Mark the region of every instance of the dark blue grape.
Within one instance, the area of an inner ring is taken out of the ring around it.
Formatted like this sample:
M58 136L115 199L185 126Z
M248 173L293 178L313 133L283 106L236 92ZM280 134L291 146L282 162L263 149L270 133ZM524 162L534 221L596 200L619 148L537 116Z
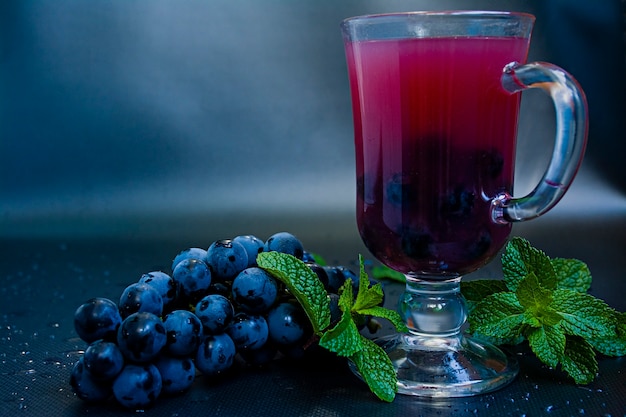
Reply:
M227 239L213 242L207 250L207 263L209 264L216 279L222 281L232 280L234 277L248 266L248 257L245 247L239 243Z
M248 258L248 262L247 267L252 267L257 266L256 258L258 254L264 251L264 242L256 236L250 235L240 235L234 238L233 237L233 242L239 243L243 246L246 251Z
M234 309L232 303L224 296L217 294L210 294L201 299L197 304L195 309L195 313L202 323L203 329L205 334L214 334L223 332L226 327L230 324L234 315Z
M199 318L192 312L185 310L175 310L170 313L164 318L163 323L167 336L166 350L172 355L177 356L185 356L196 352L197 348L200 343L203 332L202 329L202 324Z
M191 258L183 260L177 264L173 271L172 276L178 288L180 296L187 300L196 301L207 293L212 280L212 275L209 266L202 260Z
M270 310L267 316L267 321L270 340L280 345L291 345L301 341L310 331L311 326L307 316L302 308L299 304L290 302L284 302L279 304Z
M150 406L154 404L161 392L162 388L162 379L160 374L155 365L151 364L140 365L128 364L117 377L113 383L113 393L118 402L125 407L131 409L142 409Z
M264 251L268 252L271 251L275 251L292 255L301 260L303 257L304 251L303 246L299 239L293 235L287 232L279 232L268 238L264 246Z
M276 300L278 292L278 286L276 280L264 270L257 267L250 267L239 273L232 283L232 293L233 299L244 311L252 313L262 313L266 311L273 305Z
M331 323L337 323L341 318L343 313L339 306L339 295L335 293L328 293L329 301L330 317Z
M74 315L74 327L79 337L85 342L90 343L100 339L114 340L116 336L118 328L122 321L117 304L106 298L97 297L89 300L77 308Z
M408 256L415 259L421 259L432 255L431 248L433 241L432 236L426 232L419 230L405 229L402 233L401 239L402 251Z
M102 340L99 340L89 345L85 351L83 356L85 368L89 371L94 378L100 380L111 380L122 370L124 363L124 358L119 348L115 343Z
M147 362L157 357L162 348L166 345L167 340L167 336L165 328L160 318L151 313L145 312L140 312L132 314L125 319L119 327L117 337L117 342L120 349L125 358L135 362Z
M328 292L333 293L338 293L339 289L344 283L346 278L340 269L336 266L323 266L325 271L328 279L328 283L326 288Z
M186 259L198 259L206 262L207 250L200 248L192 247L184 250L177 254L173 260L171 266L172 272L175 268L177 264Z
M162 299L164 309L167 309L175 301L177 294L176 282L174 280L170 275L160 271L154 271L142 275L139 280L140 283L149 285L156 289Z
M74 393L82 400L89 402L100 402L109 398L112 393L111 382L98 380L94 378L84 365L83 357L81 357L74 365L71 372L69 381Z
M302 261L306 263L314 264L317 263L317 260L316 260L314 255L311 253L305 250L303 253L303 256Z
M253 315L242 312L235 314L232 322L225 330L234 342L237 349L247 349L252 350L260 348L267 342L268 336L268 326L264 317L259 315Z
M207 336L199 346L195 359L196 368L206 375L216 375L225 371L232 366L236 352L235 345L229 335L222 333Z
M163 301L158 291L153 287L151 285L139 283L133 283L125 288L120 297L119 308L122 318L125 318L134 313L139 312L148 312L158 316L162 315L163 309Z
M417 188L419 187L414 184L414 175L402 173L398 173L393 175L386 185L386 200L393 205L400 207L417 203L418 195Z
M187 357L173 357L161 355L154 363L160 373L162 380L162 394L177 394L185 391L190 388L195 378L195 366L191 358Z
M475 199L475 194L470 190L465 189L462 185L458 185L454 189L448 196L446 196L442 204L442 211L444 215L454 217L465 217L471 214L474 207Z

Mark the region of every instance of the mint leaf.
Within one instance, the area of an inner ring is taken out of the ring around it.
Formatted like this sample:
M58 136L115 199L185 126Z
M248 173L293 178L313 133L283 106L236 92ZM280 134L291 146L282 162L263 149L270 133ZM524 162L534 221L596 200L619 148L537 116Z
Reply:
M353 321L349 310L343 312L342 317L335 327L325 332L321 338L320 337L319 345L341 356L349 357L355 354L359 351L363 349L362 337L354 321Z
M379 280L386 280L386 279L394 281L401 283L406 283L406 277L404 274L394 270L384 265L376 265L371 270L371 274L374 279Z
M611 337L616 336L615 319L615 311L602 301L588 294L581 293L573 290L561 289L554 291L553 295L554 299L550 306L562 316L563 320L561 325L567 334L588 338Z
M397 331L402 332L408 332L408 328L404 322L402 318L398 312L384 308L379 306L375 306L367 309L359 310L359 313L363 315L369 315L377 317L386 319L393 324Z
M615 324L616 335L609 337L588 338L589 343L598 351L603 354L609 356L622 356L626 355L626 313L621 313L615 312L614 318Z
M479 279L481 280L466 281L461 281L461 291L467 302L474 303L479 302L488 296L499 292L508 291L505 282L501 280L489 279Z
M378 283L369 288L366 287L370 284L368 279L365 285L366 289L362 290L364 283L361 281L357 297L354 305L352 309L356 312L363 314L361 311L362 310L377 306L381 304L383 300L384 295L381 284Z
M531 349L542 362L552 367L556 367L563 356L565 350L566 338L562 330L557 326L544 326L532 329L527 336Z
M580 260L574 259L552 258L551 262L557 278L557 288L564 289L568 289L580 292L585 293L590 289L592 278L591 274L586 264Z
M351 358L353 362L356 366L361 376L375 395L382 400L388 402L392 402L397 392L397 385L396 372L390 359L382 348L367 338L363 338L363 349L354 354Z
M515 236L507 245L502 256L503 276L507 286L511 291L516 291L518 285L529 273L534 272L538 279L541 286L551 290L555 289L557 284L557 279L550 258L546 256L543 252L531 246L527 240Z
M258 254L257 259L257 263L259 267L265 270L285 284L291 293L298 301L302 306L310 321L316 334L330 325L330 303L326 290L316 274L303 262L297 258L288 254L277 252L263 252Z
M515 291L518 301L524 308L528 309L534 313L540 310L545 306L549 305L552 300L552 291L545 289L540 286L538 278L534 272L530 272L525 278L520 281Z
M524 309L519 303L515 294L511 292L503 292L490 295L476 305L471 316L468 319L470 326L470 331L487 337L508 340L514 340L519 336L524 320Z
M574 336L567 336L564 353L561 359L561 368L570 375L577 384L589 384L594 380L598 371L598 365L595 357L595 353L592 346L582 338Z

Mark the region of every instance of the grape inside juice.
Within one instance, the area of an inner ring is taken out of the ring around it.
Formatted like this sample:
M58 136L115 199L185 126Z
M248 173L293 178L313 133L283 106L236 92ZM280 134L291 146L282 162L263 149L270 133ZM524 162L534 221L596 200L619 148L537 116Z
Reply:
M428 38L349 42L346 49L353 102L357 179L357 222L362 239L374 256L393 269L406 273L424 273L443 277L472 272L490 261L505 244L511 229L510 224L497 224L491 219L491 198L502 193L512 193L516 136L520 94L510 94L501 87L500 80L504 66L513 61L525 63L528 46L528 38L461 37L457 38Z

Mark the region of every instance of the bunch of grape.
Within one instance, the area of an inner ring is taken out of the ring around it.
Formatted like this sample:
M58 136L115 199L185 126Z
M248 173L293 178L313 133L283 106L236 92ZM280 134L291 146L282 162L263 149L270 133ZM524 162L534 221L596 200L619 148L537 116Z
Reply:
M126 408L139 409L151 406L160 395L184 392L190 387L198 373L210 377L223 373L233 366L237 356L243 362L256 366L266 364L280 355L300 357L314 332L304 311L283 284L256 264L256 255L264 251L276 251L290 254L303 261L317 274L329 294L332 318L338 320L341 313L337 305L338 291L346 279L353 279L353 289L358 290L358 278L349 268L338 266L320 266L294 235L280 231L265 241L251 235L241 235L232 239L215 241L207 249L189 248L182 251L173 260L171 273L156 271L147 273L124 289L118 303L106 298L92 298L77 308L73 322L78 336L89 345L71 370L70 383L78 398L92 402L103 401L113 397Z

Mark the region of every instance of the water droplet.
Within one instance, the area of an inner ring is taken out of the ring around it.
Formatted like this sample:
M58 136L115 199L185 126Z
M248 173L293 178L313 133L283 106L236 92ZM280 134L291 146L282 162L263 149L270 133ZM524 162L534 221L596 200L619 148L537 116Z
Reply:
M545 410L547 411L545 412L551 412L556 408L552 405L548 405Z

